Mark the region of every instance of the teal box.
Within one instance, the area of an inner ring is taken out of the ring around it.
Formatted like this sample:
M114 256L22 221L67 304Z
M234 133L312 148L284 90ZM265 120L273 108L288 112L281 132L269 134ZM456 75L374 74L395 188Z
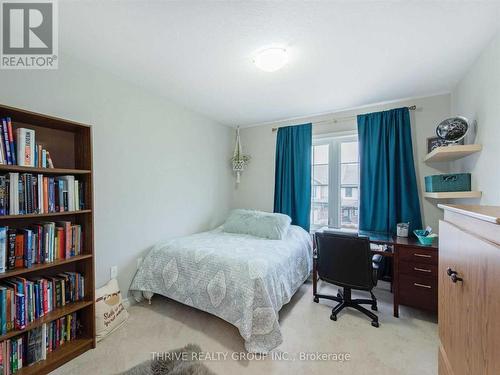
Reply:
M425 176L425 186L426 192L446 192L467 191L471 191L471 173L459 173L457 174L444 174L428 176Z

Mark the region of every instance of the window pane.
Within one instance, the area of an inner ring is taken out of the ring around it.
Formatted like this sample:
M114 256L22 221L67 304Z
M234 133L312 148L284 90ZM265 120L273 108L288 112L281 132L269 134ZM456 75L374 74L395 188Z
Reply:
M341 163L354 162L358 162L358 143L357 141L355 142L345 142L341 144Z
M313 185L327 185L328 183L328 165L314 165L313 168Z
M357 163L352 163L350 164L341 164L341 185L358 185L359 183L359 164Z
M314 150L313 155L313 164L328 164L329 152L329 147L328 143L323 145L319 145L313 146Z
M348 205L344 205L346 204L342 203L341 210L341 227L348 228L357 228L359 224L358 209L357 204L356 202L356 206Z
M311 213L311 221L313 225L324 225L324 226L328 225L328 203L318 202L312 202Z
M313 185L312 194L312 198L313 202L319 202L328 203L328 186L326 185Z

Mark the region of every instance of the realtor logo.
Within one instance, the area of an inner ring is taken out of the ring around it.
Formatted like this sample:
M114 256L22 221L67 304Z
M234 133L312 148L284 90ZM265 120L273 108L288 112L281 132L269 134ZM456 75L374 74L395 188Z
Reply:
M0 68L5 69L58 69L58 42L57 3L52 0L32 0L31 2L1 1L2 38Z

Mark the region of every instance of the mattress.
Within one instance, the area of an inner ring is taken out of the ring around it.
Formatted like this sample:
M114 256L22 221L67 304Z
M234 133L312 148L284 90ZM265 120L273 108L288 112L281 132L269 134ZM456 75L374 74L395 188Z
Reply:
M310 274L312 266L312 244L310 235L299 226L291 226L284 240L270 240L247 235L229 233L223 232L221 228L174 239L156 245L147 255L134 278L130 290L161 294L177 301L217 316L236 326L245 342L245 347L248 352L267 353L282 343L282 336L279 324L279 311L284 304L288 303L297 290Z

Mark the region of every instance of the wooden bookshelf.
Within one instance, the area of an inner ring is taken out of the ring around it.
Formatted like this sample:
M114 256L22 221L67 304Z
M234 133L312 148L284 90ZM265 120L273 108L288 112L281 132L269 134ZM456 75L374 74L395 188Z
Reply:
M15 276L24 277L49 276L68 271L74 271L83 274L85 279L85 291L84 300L67 304L28 324L26 329L11 331L0 337L1 341L17 336L51 321L77 311L81 327L78 338L68 342L47 355L47 359L15 372L20 375L33 374L46 374L86 351L96 347L95 328L95 302L94 249L93 232L94 228L93 203L92 128L88 125L11 107L0 104L0 118L11 117L14 133L17 128L23 127L35 130L36 143L40 143L49 151L55 168L26 167L14 165L0 165L0 176L11 172L41 174L52 176L74 175L77 180L84 183L84 210L38 214L0 216L0 226L6 226L10 228L21 228L45 221L66 220L81 226L83 247L81 254L71 258L58 260L50 263L36 264L29 268L17 268L0 274L0 282L7 278Z

